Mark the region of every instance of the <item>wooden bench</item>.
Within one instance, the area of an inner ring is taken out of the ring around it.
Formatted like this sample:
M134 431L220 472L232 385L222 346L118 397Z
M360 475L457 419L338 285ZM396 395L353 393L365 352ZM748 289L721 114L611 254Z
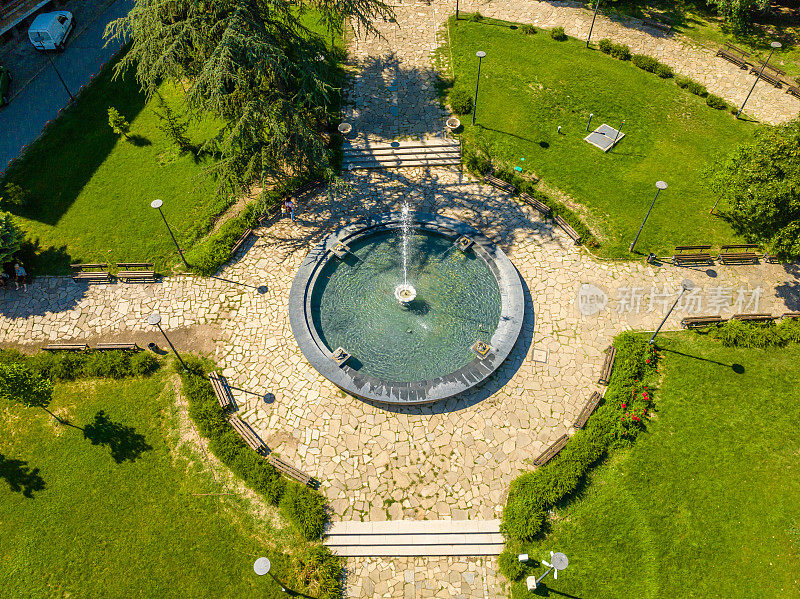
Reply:
M259 224L262 225L269 219L279 213L281 207L286 200L290 199L297 204L300 200L307 199L308 196L325 186L325 181L318 179L308 183L295 190L286 196L277 204L267 209L263 215L259 218Z
M737 65L742 69L747 69L748 65L747 61L745 60L749 55L748 53L729 43L725 43L725 49L722 48L717 51L716 55L725 59Z
M156 274L151 263L116 263L118 270L116 277L120 280L131 281L131 280L152 282L156 280Z
M284 460L273 452L269 454L267 461L279 471L291 478L301 483L315 488L319 486L317 481L288 462Z
M266 446L250 427L248 424L243 421L236 415L232 415L228 420L232 427L248 446L260 455L265 455L268 450Z
M553 217L555 221L574 242L575 244L579 244L581 237L559 214Z
M726 321L720 315L709 315L708 316L684 317L681 321L681 325L683 328L692 329L721 323Z
M757 264L759 259L755 251L759 248L757 244L740 244L738 245L725 245L721 246L721 252L717 258L724 264L735 263L748 263Z
M75 343L71 344L67 343L57 343L45 345L42 349L46 351L85 351L89 349L89 347L87 344Z
M573 425L577 429L582 429L585 425L589 417L596 408L602 398L602 397L598 391L594 391L587 402Z
M759 60L757 62L762 67L754 66L750 69L750 73L758 75L761 72L761 79L765 79L775 87L781 89L783 81L780 78L785 76L786 72L772 65Z
M677 253L672 258L673 263L677 266L682 266L685 264L704 264L713 263L713 259L708 251L712 247L709 245L695 245L693 246L677 246L675 249ZM693 253L682 253L686 251Z
M517 194L517 189L514 185L492 175L486 175L484 178L484 182L495 188L499 189L513 195Z
M220 406L224 410L233 409L236 405L229 385L226 378L218 372L211 372L208 377L215 395Z
M787 86L786 93L790 94L798 98L800 98L800 89L797 85L793 85L787 82Z
M666 18L662 17L657 17L652 14L647 14L647 16L640 19L644 25L661 30L668 33L672 30L672 25Z
M535 209L541 214L545 217L550 217L552 213L550 207L526 193L522 193L519 197L526 203Z
M786 312L780 317L783 319L791 319L800 318L800 312Z
M604 362L598 382L599 384L608 385L610 379L614 364L616 353L617 351L615 347L609 346L605 351L606 356Z
M108 263L86 263L84 264L70 264L73 271L72 279L76 281L83 281L99 283L107 283L111 282L111 275L107 271L108 267Z
M232 256L238 251L249 238L253 233L253 229L247 228L233 246L231 250L229 255Z
M115 350L126 351L131 351L135 352L142 351L142 348L135 343L98 343L95 348L100 351L111 351Z
M569 439L569 435L565 434L558 439L533 461L535 466L542 466L555 457L558 453L567 443Z
M778 318L777 316L774 316L768 313L751 313L749 314L734 314L732 317L733 320L747 321L764 322L771 322Z

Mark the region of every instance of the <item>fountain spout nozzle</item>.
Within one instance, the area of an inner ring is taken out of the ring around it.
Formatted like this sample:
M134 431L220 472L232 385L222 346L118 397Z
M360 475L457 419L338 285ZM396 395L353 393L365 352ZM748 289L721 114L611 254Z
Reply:
M395 288L394 294L400 303L402 305L406 306L416 298L417 293L414 287L408 283L404 283L399 285Z

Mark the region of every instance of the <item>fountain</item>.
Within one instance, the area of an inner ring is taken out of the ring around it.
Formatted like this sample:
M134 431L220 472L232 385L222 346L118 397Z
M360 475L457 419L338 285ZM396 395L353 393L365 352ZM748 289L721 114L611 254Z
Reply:
M386 403L407 404L426 403L461 393L485 380L508 356L521 330L524 307L521 281L514 267L502 251L478 231L453 219L412 211L407 203L400 212L386 214L340 229L310 251L297 272L290 295L289 314L293 334L305 357L318 371L342 389L358 397ZM336 257L344 245L347 249L347 259Z

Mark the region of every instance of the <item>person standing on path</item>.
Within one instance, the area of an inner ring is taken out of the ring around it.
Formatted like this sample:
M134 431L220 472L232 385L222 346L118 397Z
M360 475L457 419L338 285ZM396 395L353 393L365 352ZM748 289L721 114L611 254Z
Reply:
M294 204L292 200L291 199L287 199L284 204L290 214L291 220L293 223L295 214L294 209Z
M27 284L26 280L27 274L23 266L19 262L14 264L16 290L17 289L18 291L20 283L22 283L24 291L27 291Z

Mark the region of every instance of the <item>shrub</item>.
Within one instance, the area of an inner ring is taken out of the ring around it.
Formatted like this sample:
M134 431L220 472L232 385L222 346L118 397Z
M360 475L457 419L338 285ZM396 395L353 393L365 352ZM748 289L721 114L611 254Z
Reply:
M787 342L796 343L800 343L800 318L789 318L781 321L780 325L778 327L781 337Z
M90 350L86 352L42 352L29 356L17 352L7 351L0 355L0 363L15 362L24 363L41 375L54 381L70 381L83 377L118 378L151 374L160 367L160 361L152 354L145 352L134 354L123 351L109 351L103 352Z
M480 175L484 175L488 173L492 170L492 166L491 161L482 155L475 152L467 152L465 160L465 165L470 172Z
M525 34L526 35L532 35L537 33L536 29L533 25L529 24L523 24L520 29L521 33Z
M720 97L713 94L709 94L706 98L706 102L709 107L719 110L724 110L728 108L727 104L724 99Z
M633 54L631 58L634 65L643 70L653 73L655 73L660 63L654 58L646 55L638 54Z
M483 20L484 17L478 12L477 11L470 16L471 21L475 22L479 22Z
M459 115L465 115L471 113L473 108L473 99L471 94L466 89L460 88L454 88L449 95L449 103L452 110Z
M619 60L630 60L631 56L630 48L626 45L622 44L613 44L610 52L611 56Z
M551 38L557 41L563 41L567 40L567 35L566 35L563 27L556 27L550 31Z
M655 74L661 78L665 79L673 77L674 73L671 67L662 63L659 63L655 70Z
M325 500L321 493L306 486L292 482L287 484L284 494L280 501L280 506L289 520L295 523L304 537L309 540L319 538L323 531L327 518Z
M680 75L676 75L674 80L677 86L683 89L687 88L693 81L688 77Z
M507 548L499 555L499 568L502 574L510 581L514 581L520 579L523 575L525 571L525 565L519 561L517 553Z
M142 376L148 375L156 371L160 365L158 358L150 352L143 351L133 354L130 358L130 372L135 375Z
M690 81L686 88L689 92L695 95L699 96L704 97L708 95L707 89L701 84L694 81Z
M719 341L726 347L761 348L780 346L787 344L787 339L783 332L789 332L791 328L781 329L772 323L761 323L736 320L730 320L708 329L709 336Z
M601 39L598 43L598 47L600 51L606 54L611 54L614 44L611 40L607 39Z
M92 377L118 379L130 374L130 357L126 352L118 351L109 351L107 352L94 352L87 354L83 370L85 375Z
M296 570L301 578L301 582L308 586L312 586L315 581L319 589L316 595L320 599L338 599L343 596L342 579L342 570L343 566L342 559L332 554L328 548L320 545L306 545L297 557L298 562Z

